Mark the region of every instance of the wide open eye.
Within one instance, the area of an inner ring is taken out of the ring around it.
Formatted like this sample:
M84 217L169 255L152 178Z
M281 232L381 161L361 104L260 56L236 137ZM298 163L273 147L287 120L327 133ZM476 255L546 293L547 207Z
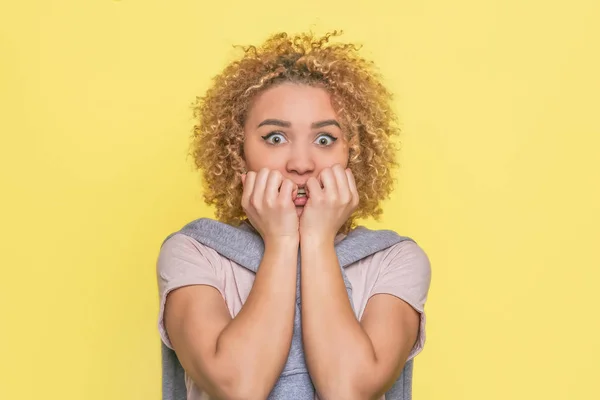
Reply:
M284 143L288 142L287 141L285 137L282 133L278 132L272 132L262 137L265 142L272 145L278 145Z
M320 134L315 141L315 143L321 146L329 146L333 144L333 143L338 139L329 134Z

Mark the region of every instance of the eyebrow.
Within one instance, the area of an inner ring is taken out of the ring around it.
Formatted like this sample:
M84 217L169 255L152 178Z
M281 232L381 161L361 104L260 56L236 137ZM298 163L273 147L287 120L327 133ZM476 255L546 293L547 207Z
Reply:
M277 119L266 119L259 124L257 128L267 125L272 125L287 128L291 127L292 124L290 122ZM312 123L311 126L312 129L316 129L331 125L336 126L341 129L340 125L337 121L333 119L328 119L330 120L325 120L317 122Z
M276 119L266 119L259 124L258 127L261 127L267 125L271 125L288 128L291 127L291 123L287 121L284 121Z
M326 120L313 123L311 126L314 129L322 128L323 127L332 125L336 126L341 129L340 125L336 120L332 119L328 120Z

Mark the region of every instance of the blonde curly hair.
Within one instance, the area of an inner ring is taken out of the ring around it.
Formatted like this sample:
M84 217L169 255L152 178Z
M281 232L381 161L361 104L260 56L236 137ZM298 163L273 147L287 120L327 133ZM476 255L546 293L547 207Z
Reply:
M391 138L400 132L391 104L392 95L383 85L373 63L359 56L357 45L345 43L332 43L331 38L342 33L337 31L320 37L308 33L291 36L285 33L272 34L261 46L242 47L243 56L226 67L214 80L204 96L197 98L193 107L195 120L191 148L196 167L203 171L204 199L208 205L215 206L217 220L235 225L246 219L241 204L242 187L240 178L244 171L244 122L252 101L258 93L283 82L292 82L324 88L330 93L333 105L349 143L349 155L348 166L354 174L360 199L359 206L340 231L346 233L353 227L355 219L371 217L378 220L382 212L380 201L388 197L393 187L392 169L397 166L395 146Z

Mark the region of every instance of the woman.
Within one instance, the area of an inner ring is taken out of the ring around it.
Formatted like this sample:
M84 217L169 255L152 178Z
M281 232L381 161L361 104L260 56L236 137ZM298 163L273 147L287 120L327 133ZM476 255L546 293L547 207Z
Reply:
M161 248L157 266L161 301L159 327L164 349L173 351L185 372L185 398L192 400L213 398L226 399L304 398L339 399L409 399L412 358L422 350L425 337L424 307L431 279L428 257L414 241L381 231L370 231L355 226L355 219L381 216L380 202L391 193L395 151L389 138L397 132L390 94L382 85L372 64L359 56L355 45L330 43L331 36L277 34L269 38L262 46L245 48L243 57L225 68L203 98L198 99L193 147L197 167L203 171L206 202L215 206L219 223L200 220L169 236ZM173 375L165 376L163 398L177 397Z

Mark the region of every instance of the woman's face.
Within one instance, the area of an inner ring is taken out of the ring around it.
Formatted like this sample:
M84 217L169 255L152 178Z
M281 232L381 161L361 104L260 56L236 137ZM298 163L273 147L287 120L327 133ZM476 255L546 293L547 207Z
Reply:
M331 97L325 89L298 84L285 83L266 90L258 95L254 100L247 116L244 128L245 134L244 150L246 170L257 172L263 168L280 171L284 177L303 187L309 178L318 176L322 169L338 164L345 168L347 167L349 152L347 140L340 127L340 123L331 103ZM297 208L298 214L302 214L302 208Z

